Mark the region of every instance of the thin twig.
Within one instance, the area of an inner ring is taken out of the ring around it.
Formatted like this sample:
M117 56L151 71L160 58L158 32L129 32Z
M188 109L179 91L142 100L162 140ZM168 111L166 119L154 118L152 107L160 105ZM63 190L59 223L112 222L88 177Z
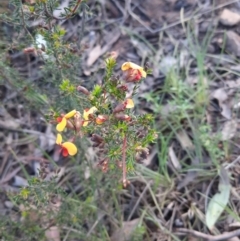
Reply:
M33 37L27 28L27 27L24 16L23 8L23 4L22 3L20 9L21 7L21 15L23 26L23 27L28 34L34 43L34 41L35 41Z
M123 180L123 186L126 187L127 185L127 181L126 174L127 170L126 165L126 148L127 140L126 133L123 140L122 155L122 166L123 178L122 182Z
M56 20L65 20L69 18L74 15L82 1L83 0L78 0L78 1L74 7L71 11L71 14L69 14L64 17L60 18L55 16L51 13L49 11L47 7L47 5L48 4L44 3L44 9L47 16L52 18Z
M74 8L73 9L72 11L71 9L72 15L75 13L82 1L83 0L78 0L78 1Z
M67 18L66 17L60 18L56 17L52 14L50 13L47 7L46 3L44 3L44 10L47 16L56 20L66 20Z
M186 229L182 228L179 228L175 230L176 232L183 233L191 234L193 236L200 238L202 238L208 241L218 241L227 240L233 237L239 236L240 234L240 229L231 232L227 232L223 234L217 235L215 236L203 233L193 230Z
M131 209L131 211L127 219L127 221L130 221L134 213L139 205L140 202L143 198L146 192L149 188L150 186L150 182L147 182L147 183L144 189L141 193L138 199L132 208L130 205ZM131 197L134 197L134 190L132 186L133 192L133 194L131 194ZM130 184L131 186L133 185L131 184ZM132 203L132 200L131 201Z
M82 39L84 35L85 27L86 12L86 8L85 4L83 4L82 8L82 12L83 16L82 14L81 25L81 32L80 30L78 45L79 45L78 47L80 51L80 44Z

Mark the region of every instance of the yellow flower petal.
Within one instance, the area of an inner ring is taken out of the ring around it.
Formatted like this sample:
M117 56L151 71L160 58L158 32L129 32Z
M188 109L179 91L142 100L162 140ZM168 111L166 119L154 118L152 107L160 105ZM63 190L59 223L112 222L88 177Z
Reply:
M142 68L142 70L144 69L140 66L131 62L125 62L122 66L122 68L121 66L122 71L127 71L125 70L132 69L141 70Z
M126 70L130 69L130 62L127 62L123 63L121 67L122 71L126 71Z
M89 115L94 113L98 110L97 109L94 105L94 107L89 108L91 109L85 110L84 111L83 116L84 120L88 120Z
M146 78L147 74L145 70L144 72L144 69L140 66L131 62L125 62L122 66L122 68L121 66L122 71L126 71L130 69L135 70L139 70L141 74L142 77L145 78Z
M71 142L66 142L62 144L62 147L66 148L69 154L69 155L74 156L77 152L77 147Z
M127 99L126 102L127 103L126 108L133 108L134 107L134 103L132 99Z
M56 143L56 144L61 145L62 141L62 137L61 134L57 134Z
M83 117L85 120L88 119L88 114L89 116L88 112L89 111L84 109L83 116Z
M63 117L61 122L56 126L56 128L58 132L62 132L65 128L67 124L67 119L64 117Z
M87 126L88 125L88 121L84 121L82 126Z
M146 78L147 74L143 69L143 68L138 70L141 72L141 76L144 78Z
M114 116L119 120L126 121L132 120L130 119L132 118L128 115L122 114L123 113L119 113Z
M89 109L89 114L92 114L96 112L97 110L98 109L94 106Z
M102 115L98 115L98 116L95 121L96 123L96 124L100 125L104 123L107 119L106 117Z
M71 111L64 116L67 120L68 119L72 117L76 114L76 110L75 109Z

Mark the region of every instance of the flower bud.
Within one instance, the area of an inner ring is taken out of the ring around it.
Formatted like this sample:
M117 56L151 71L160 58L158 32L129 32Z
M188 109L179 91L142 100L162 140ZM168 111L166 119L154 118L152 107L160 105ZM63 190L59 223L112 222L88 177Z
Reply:
M108 165L104 166L106 165L102 166L102 170L105 174L107 172L109 168L108 169Z
M126 105L126 103L122 103L118 105L114 108L113 112L114 114L117 113L124 111L126 108L127 103Z
M134 103L132 99L126 99L124 102L124 103L127 109L128 108L133 108L134 107Z
M123 164L122 166L122 161L117 161L117 166L120 168L122 168Z
M102 143L98 143L96 142L92 144L93 149L94 148L99 147L99 145Z
M79 85L78 87L77 85L77 91L82 93L86 95L89 95L91 93L84 87Z
M130 181L126 179L123 179L122 183L123 181L123 187L126 188L128 184L129 186L130 182Z
M128 91L128 87L125 85L118 85L117 88L125 92Z
M118 52L114 51L113 51L110 53L110 57L116 60L119 54Z
M104 166L108 165L108 163L109 159L107 158L104 159L98 162L100 163L96 164L99 166Z
M79 130L80 130L83 123L83 122L80 112L77 111L75 115L74 116L74 125L77 132L79 132Z
M104 148L105 143L103 142L101 143L100 143L98 147L102 149L103 148Z
M127 115L120 113L115 115L116 119L124 121L130 121L131 119L131 117Z
M104 140L101 136L97 134L93 134L91 138L92 141L95 142L100 143L104 141Z
M95 120L96 124L100 125L104 123L108 118L106 115L98 115L96 119Z

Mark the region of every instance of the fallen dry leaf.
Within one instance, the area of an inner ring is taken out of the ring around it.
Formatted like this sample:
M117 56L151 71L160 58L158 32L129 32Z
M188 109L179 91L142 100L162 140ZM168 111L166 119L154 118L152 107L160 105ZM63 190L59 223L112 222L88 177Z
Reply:
M85 169L84 174L85 180L89 179L91 175L91 171L89 167L87 166Z
M236 33L232 31L228 31L226 35L227 36L226 47L226 51L230 53L239 57L240 55L240 36ZM224 42L224 40L222 40L222 45Z
M45 234L47 241L60 241L60 232L58 227L57 226L53 226L51 227L45 231Z
M181 165L174 151L172 146L170 146L168 150L168 154L175 169L179 170L181 169Z
M177 106L173 104L169 103L168 103L164 105L163 105L161 109L160 114L162 117L166 118L173 112L177 110Z
M225 8L220 15L220 19L219 20L223 25L228 26L233 26L237 24L240 20L240 14L237 13L230 10L226 8Z
M240 79L239 78L235 80L231 80L227 81L227 86L231 88L240 88ZM232 66L231 69L235 70L237 70L233 68L236 66ZM237 65L237 66L239 69L240 71L240 65Z
M233 237L227 240L228 241L240 241L240 239L237 237Z
M124 221L122 227L116 230L115 231L111 237L111 241L130 241L131 236L139 223L140 219L138 218L131 221L125 222Z
M94 47L90 52L87 61L87 67L89 67L93 65L98 58L107 52L110 48L119 38L121 34L118 30L113 33L112 32L107 35L106 38L107 39L106 43L102 48L99 44Z
M240 222L236 222L229 224L229 227L233 228L237 229L235 228L240 228Z
M133 45L137 50L138 55L142 57L141 58L145 59L147 56L151 56L153 54L151 49L144 43L135 38L131 38L131 41Z
M230 183L229 174L226 169L222 167L220 171L220 178L218 188L218 192L214 194L214 195L209 201L206 213L206 224L209 229L212 230L214 229L215 225L223 211L225 210L225 208L229 201L231 187Z
M229 120L231 121L226 121L224 124L223 128L221 132L222 136L221 134L221 140L225 141L228 140L229 140L234 137L237 132L238 124L236 120Z
M177 59L171 56L167 56L163 58L162 58L161 62L159 64L160 71L165 75L166 75L171 71L176 68L177 64Z
M182 131L178 131L176 135L178 140L180 143L182 147L182 148L186 150L186 149L193 150L194 148L194 146L191 140L187 134L185 130L180 130Z
M93 64L94 64L96 60L100 57L102 53L102 49L100 45L96 45L91 51L89 54L87 61L87 66L89 67Z
M231 119L231 111L228 101L228 97L227 92L222 88L220 88L216 90L212 93L212 97L218 100L219 106L220 106L222 110L221 112L222 116L223 116L227 119Z
M56 136L53 133L53 126L51 125L47 125L47 127L45 133L36 133L36 137L37 136L39 140L39 144L34 150L34 156L41 157L44 149L44 151L52 151L55 145Z
M20 123L16 120L12 119L8 119L8 121L4 121L0 120L0 127L4 129L18 129L20 127Z
M28 186L28 181L24 178L20 176L16 175L15 174L13 184L11 185L19 187L24 187Z

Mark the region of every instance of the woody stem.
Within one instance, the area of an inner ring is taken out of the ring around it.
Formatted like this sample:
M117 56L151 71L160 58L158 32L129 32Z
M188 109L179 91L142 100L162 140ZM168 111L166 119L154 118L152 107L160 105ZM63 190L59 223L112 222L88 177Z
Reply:
M127 183L126 172L127 172L126 165L126 150L127 138L125 134L123 141L122 152L122 164L123 180L123 185L125 188Z
M82 1L83 0L78 0L77 4L75 6L72 11L72 14L74 14L78 8L80 4Z

